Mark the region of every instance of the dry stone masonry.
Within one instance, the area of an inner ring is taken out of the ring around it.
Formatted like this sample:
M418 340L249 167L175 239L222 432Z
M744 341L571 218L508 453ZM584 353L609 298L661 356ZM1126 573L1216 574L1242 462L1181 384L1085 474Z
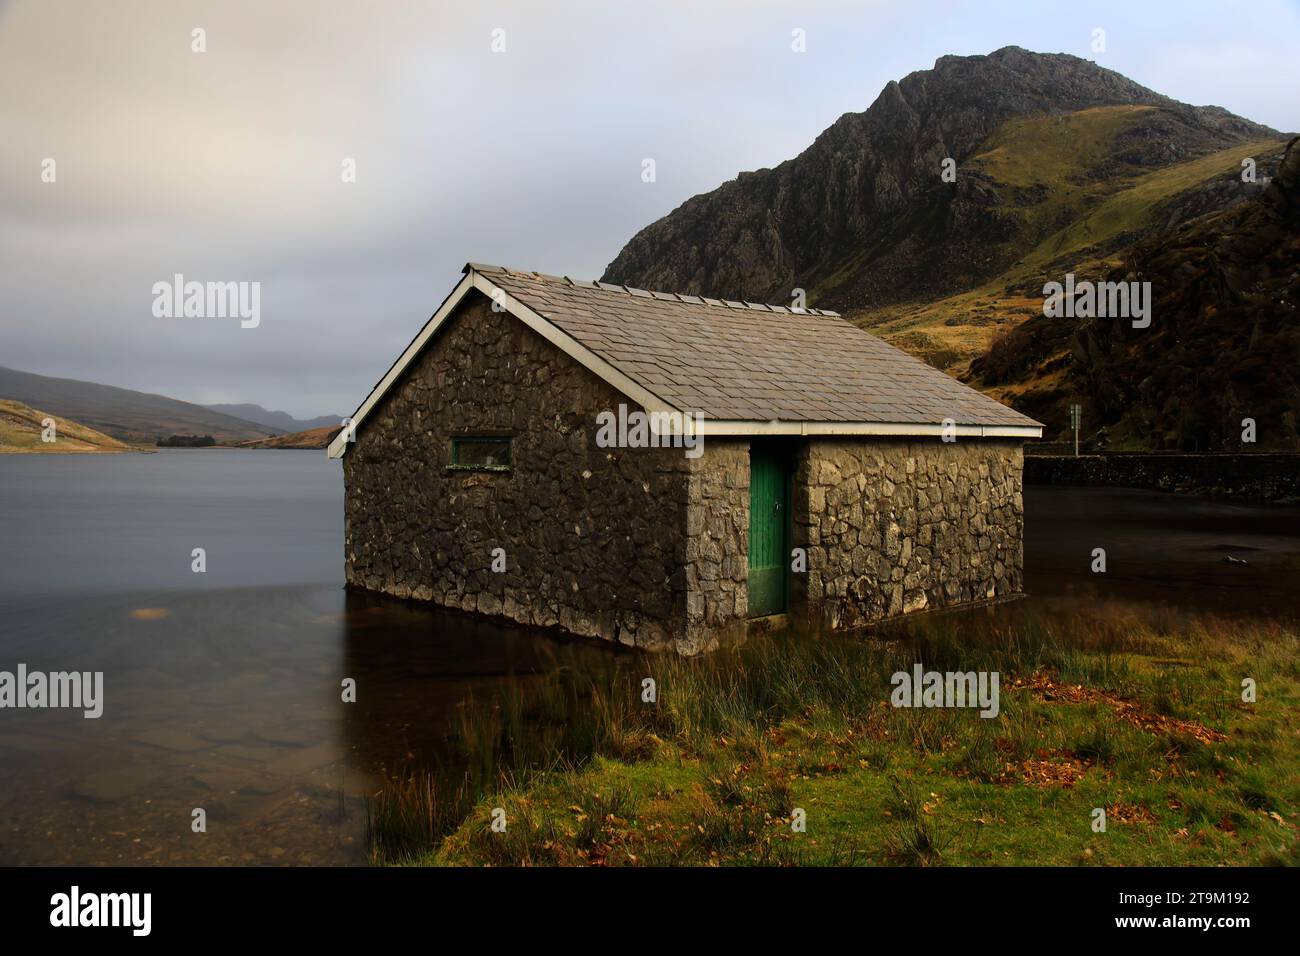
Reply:
M452 296L358 411L354 441L336 436L329 454L344 458L347 585L505 620L651 649L696 654L785 621L843 630L926 609L993 600L1019 592L1023 576L1022 442L1042 427L829 314L798 315L752 304L650 293L471 264ZM599 416L626 407L650 412L670 394L673 408L705 417L702 455L679 447L601 447ZM498 458L461 457L458 449L486 447ZM671 347L682 334L700 345Z
M688 460L679 449L603 449L595 446L595 414L626 400L507 313L494 312L482 297L467 305L359 432L344 461L346 570L349 585L529 624L651 648L668 646L684 629L686 595L684 507L691 478ZM511 435L513 466L506 472L462 471L450 466L451 439L462 434ZM492 549L505 550L506 572L491 570Z
M829 628L855 627L903 613L1003 597L1021 591L1023 507L1021 487L1022 452L1019 443L987 441L945 443L939 440L820 441L809 443L801 454L795 479L795 545L807 547L808 573L793 580L813 616Z

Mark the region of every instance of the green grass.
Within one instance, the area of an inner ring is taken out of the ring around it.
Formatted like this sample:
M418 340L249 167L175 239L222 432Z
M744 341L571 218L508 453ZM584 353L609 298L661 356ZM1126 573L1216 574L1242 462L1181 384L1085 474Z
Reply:
M13 400L0 399L0 453L33 453L118 452L131 450L128 446L118 440L65 418L50 415ZM51 442L42 441L45 420L55 421L55 440Z
M385 813L372 816L375 861L434 865L1246 865L1296 862L1300 779L1296 730L1300 695L1300 642L1294 628L1179 617L1166 612L1065 604L1034 613L1013 608L915 619L869 639L780 634L701 660L654 657L592 675L568 671L468 708L459 739L476 761L446 800L400 782L378 798ZM971 710L895 709L888 705L890 675L918 661L935 670L998 670L1002 676L1001 714L987 721ZM1241 677L1254 677L1262 691L1255 705L1239 701ZM653 705L639 700L643 676L654 676L660 695ZM1109 824L1103 834L1091 827L1094 808L1105 808ZM490 827L496 809L505 813L504 833ZM790 824L797 808L806 816L804 833Z
M1054 188L1063 188L1087 175L1111 157L1115 138L1156 108L1148 106L1131 105L1090 108L1063 115L1027 117L1005 123L990 136L970 162L987 172L995 181L1006 186L1024 188L1045 185Z
M1009 273L1008 282L1030 275L1055 263L1068 262L1073 257L1085 259L1084 251L1153 224L1162 203L1182 192L1228 171L1239 170L1241 160L1246 157L1260 158L1281 151L1285 144L1274 139L1246 143L1186 162L1154 171L1129 181L1122 190L1108 196L1094 207L1042 241L1024 257L1023 266Z

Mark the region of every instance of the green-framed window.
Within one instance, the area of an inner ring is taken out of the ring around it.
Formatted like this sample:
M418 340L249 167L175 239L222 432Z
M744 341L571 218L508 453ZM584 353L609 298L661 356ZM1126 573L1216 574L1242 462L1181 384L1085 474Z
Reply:
M451 467L456 469L494 471L509 471L512 465L511 436L468 435L451 438Z

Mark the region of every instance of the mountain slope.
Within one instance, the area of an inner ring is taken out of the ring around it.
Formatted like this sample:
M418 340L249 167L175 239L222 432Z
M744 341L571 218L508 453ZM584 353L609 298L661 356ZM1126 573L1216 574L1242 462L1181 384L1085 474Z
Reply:
M1217 108L1187 106L1077 57L1007 47L987 56L940 58L933 67L887 85L868 111L842 116L799 156L774 168L745 174L709 193L695 197L633 237L607 269L603 281L649 288L773 302L788 302L795 287L809 291L810 304L837 309L851 316L898 303L925 302L972 289L1021 264L1044 242L1152 173L1241 147L1252 150L1280 142L1281 134ZM1148 215L1132 215L1122 202L1104 222L1120 227L1104 238L1114 248L1161 224L1155 208L1201 183L1193 178L1141 196ZM941 182L941 163L949 157L957 161L957 182ZM1222 154L1201 177L1210 178L1240 157Z
M1082 404L1086 436L1114 449L1136 448L1193 451L1300 450L1300 139L1293 139L1275 175L1256 198L1223 211L1204 215L1134 245L1105 277L1110 281L1151 281L1154 300L1149 329L1134 329L1128 321L1034 317L1010 331L971 364L969 381L1048 425L1044 438L1064 438L1069 402ZM1242 442L1243 422L1248 417L1256 423L1256 443Z
M1069 271L1081 278L1098 278L1121 261L1126 248L1140 238L1159 235L1175 225L1208 212L1227 209L1260 195L1282 156L1286 141L1263 140L1246 143L1143 174L1096 182L1083 189L1051 189L1039 205L1014 211L1022 224L1006 244L1023 252L1007 270L978 285L947 297L902 303L859 312L852 316L858 323L937 366L958 374L965 370L967 360L984 352L998 335L1042 310L1042 287L1048 279L1058 281ZM1241 160L1248 156L1258 162L1258 181L1244 184L1241 179ZM1062 117L1061 125L1069 125L1091 113L1109 113L1113 108L1100 108ZM1018 151L1021 157L1041 156L1046 150L1042 145ZM1091 144L1085 139L1078 144L1083 151Z
M285 412L268 410L259 405L250 403L238 404L211 404L203 406L214 411L266 426L288 434L328 427L339 427L343 417L327 415L304 420L297 419Z
M22 452L63 453L87 452L94 453L130 451L128 446L117 440L73 421L38 410L16 401L0 399L0 454ZM51 419L55 422L54 442L43 441L44 422Z
M157 395L77 380L51 377L0 367L0 395L75 421L123 441L151 444L159 437L176 434L210 435L222 442L234 442L264 437L278 433L275 429L207 409L202 406Z
M295 433L281 435L269 438L239 443L239 447L253 449L326 449L340 429L340 424L336 424L310 429Z

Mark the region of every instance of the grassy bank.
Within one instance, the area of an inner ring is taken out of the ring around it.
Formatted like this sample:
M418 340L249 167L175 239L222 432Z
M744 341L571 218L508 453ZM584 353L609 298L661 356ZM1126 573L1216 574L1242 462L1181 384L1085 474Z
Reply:
M1118 606L1061 604L1029 611L1022 605L913 621L868 640L779 634L703 660L649 657L596 674L562 670L466 707L451 744L460 757L440 772L396 780L371 803L371 837L375 862L486 865L943 864L1268 864L1300 861L1296 814L1300 807L1300 642L1293 627L1217 621ZM999 671L1000 714L983 720L974 709L913 709L890 707L891 675L918 663L937 671ZM1241 701L1243 677L1257 682L1257 702ZM646 677L656 681L657 701L642 701ZM1097 807L1106 810L1106 832L1092 829ZM504 811L504 833L490 826L497 809ZM807 830L794 832L796 810L803 810Z
M135 450L124 443L84 425L59 416L54 416L13 400L0 399L0 454L37 453L118 453ZM43 435L47 433L46 422L54 422L53 441L45 441Z

